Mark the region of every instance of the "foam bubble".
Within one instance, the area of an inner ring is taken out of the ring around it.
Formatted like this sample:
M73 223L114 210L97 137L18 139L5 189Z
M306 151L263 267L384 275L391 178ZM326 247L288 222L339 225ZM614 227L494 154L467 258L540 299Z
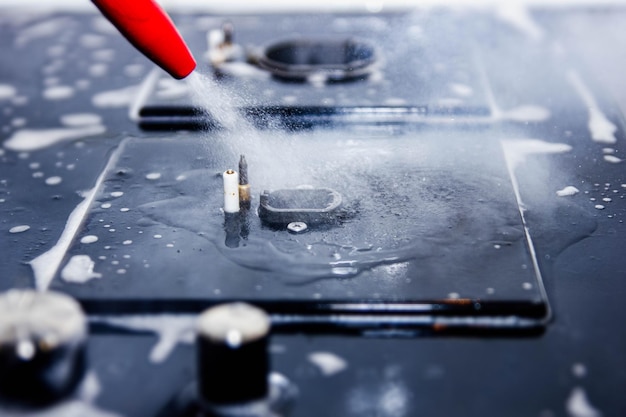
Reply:
M329 352L313 352L308 355L308 360L312 363L317 366L324 376L331 376L343 371L348 367L347 361L339 356L333 353Z
M51 186L60 184L62 182L62 178L59 176L53 176L46 179L45 182L47 185L51 185Z
M94 272L94 261L87 255L76 255L71 257L69 261L61 272L61 277L65 282L80 283L84 283L95 278L101 278L102 274Z
M45 99L50 100L63 100L72 97L74 94L74 88L67 86L53 86L44 90L42 94Z
M80 239L80 242L84 244L89 244L94 243L98 241L98 237L94 235L86 235Z
M42 149L53 145L60 142L103 133L106 131L105 126L92 126L75 128L39 129L25 129L17 131L3 144L5 148L15 151L32 151Z
M576 187L572 186L567 186L562 189L557 191L556 192L557 196L561 197L566 196L572 196L578 193L579 191Z
M9 233L15 234L16 233L21 233L26 231L30 229L30 226L26 225L17 225L19 226L15 226L10 229L9 228Z
M0 101L11 99L15 97L17 93L17 92L16 88L10 85L6 84L0 84Z
M98 125L102 123L102 119L99 115L92 113L75 113L61 116L60 121L64 126L73 127L93 125Z

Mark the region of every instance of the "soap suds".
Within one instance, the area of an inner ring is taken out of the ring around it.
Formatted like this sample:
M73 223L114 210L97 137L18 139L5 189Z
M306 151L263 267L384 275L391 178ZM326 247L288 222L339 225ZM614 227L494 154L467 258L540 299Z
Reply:
M93 105L100 108L112 108L129 106L139 91L137 86L131 86L129 87L99 93L93 96L92 101Z
M26 225L17 225L19 226L15 226L9 229L9 233L15 234L17 233L21 233L29 230L30 228L30 226Z
M604 155L603 157L605 161L609 162L610 163L621 163L623 160L613 155Z
M496 16L503 21L509 24L524 34L529 38L535 41L539 41L543 39L544 35L544 31L533 19L526 5L518 2L504 2L496 5Z
M67 141L84 137L96 135L104 133L106 130L105 126L98 125L96 126L89 126L77 128L34 129L25 129L17 131L4 142L4 147L14 151L31 151L43 149L63 141Z
M535 139L524 139L522 140L503 140L502 144L507 164L511 170L515 170L520 165L525 162L526 158L530 155L541 154L553 154L569 152L572 148L570 145L559 143L555 143L547 142Z
M161 178L161 174L156 172L152 172L154 173L148 173L145 177L146 179L151 180L159 180L157 179Z
M151 351L148 359L153 363L161 363L166 360L178 343L184 343L191 344L195 339L195 327L197 316L193 315L182 315L165 314L161 315L139 316L115 316L109 317L101 316L92 317L91 321L103 323L113 326L138 331L147 331L157 334L158 341Z
M62 178L58 176L53 176L46 179L45 182L47 185L51 185L52 186L60 184L62 182Z
M473 89L469 86L464 84L456 83L450 83L449 86L450 90L455 94L461 97L470 97L473 93Z
M175 99L185 97L189 92L189 88L187 84L181 81L173 79L167 79L159 80L156 91L156 96L160 98L167 99Z
M94 243L98 241L98 237L94 235L87 235L83 237L82 237L80 241L81 243L85 244L89 244Z
M68 127L76 127L94 125L99 125L102 123L102 119L99 115L92 113L76 113L74 114L69 114L61 116L60 119L61 124Z
M599 107L596 100L591 91L584 83L576 71L570 70L567 74L568 80L584 103L588 110L589 114L588 127L592 140L599 143L610 144L616 143L616 139L615 134L617 130L617 126L610 121L602 112Z
M540 122L548 120L551 115L550 111L544 107L533 105L525 105L517 107L504 111L500 111L498 116L502 119L518 122Z
M331 376L343 371L348 367L346 360L335 354L330 352L314 352L308 355L308 360L319 368L319 369L324 376Z
M33 24L22 30L19 33L15 40L16 46L21 47L34 40L44 38L54 38L62 30L66 28L71 24L71 20L67 18L57 18L55 19L48 19L42 22Z
M95 262L87 255L74 255L61 272L61 278L67 282L76 283L84 283L95 278L101 278L102 274L94 272Z
M55 86L47 88L43 91L42 95L45 99L50 100L63 100L72 97L74 94L74 88L67 86Z
M556 192L557 196L561 197L568 196L572 196L578 193L579 191L576 187L572 186L567 186L562 189L557 191Z
M84 198L74 209L70 214L67 220L64 228L58 240L54 246L29 262L34 274L35 284L35 288L40 291L44 291L48 289L65 256L93 202L109 168L116 163L120 153L121 147L114 152L105 168L96 181L94 188L82 194Z
M579 387L575 387L572 391L566 402L566 408L567 412L570 417L601 417L601 412L594 407L590 402L584 390Z
M13 86L6 84L0 84L0 101L8 100L13 98L17 95L17 91Z

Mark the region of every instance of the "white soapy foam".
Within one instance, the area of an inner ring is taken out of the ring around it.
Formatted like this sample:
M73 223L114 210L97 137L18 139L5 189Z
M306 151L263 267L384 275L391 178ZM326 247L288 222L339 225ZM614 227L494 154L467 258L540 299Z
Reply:
M463 100L459 98L442 98L437 101L438 105L443 106L451 106L449 107L459 106L463 104Z
M61 124L68 127L73 127L95 125L100 125L102 122L102 117L94 113L76 113L74 114L69 114L61 116L60 119Z
M224 73L232 75L238 77L247 78L251 78L261 80L271 77L271 74L267 71L262 70L256 66L243 62L232 61L234 62L225 62L220 64L220 68Z
M601 417L602 413L593 406L588 399L584 390L579 387L575 387L572 391L566 402L566 408L567 412L570 417Z
M145 177L146 179L151 180L157 180L161 178L161 173L155 172L151 172L153 173L148 173Z
M462 97L470 97L473 93L473 89L469 86L464 84L458 83L450 83L449 86L450 90L455 94Z
M112 317L100 316L92 317L91 320L107 324L113 326L138 331L147 331L157 334L158 341L151 351L149 358L152 363L163 363L179 342L190 344L195 340L195 327L197 316L193 315L184 315L162 314L164 315L134 316L116 316Z
M88 69L88 74L93 77L102 77L107 74L108 70L108 65L103 63L92 64Z
M63 257L70 245L75 234L88 210L96 190L95 188L88 193L88 197L78 204L69 216L61 236L55 245L50 249L37 257L30 262L35 278L35 286L39 291L43 291L47 290L51 282L63 259Z
M0 101L8 100L13 98L17 95L17 91L16 88L10 85L6 84L0 84Z
M613 155L604 155L603 157L605 161L609 162L610 163L620 163L624 160Z
M80 400L71 399L44 409L34 411L20 410L15 409L7 410L0 408L0 415L8 417L123 417L116 413L100 409L90 403Z
M91 34L92 33L87 33L80 36L79 41L80 45L86 48L97 48L103 46L106 42L107 38L101 35Z
M185 82L169 78L159 80L157 85L156 96L160 98L167 99L175 99L185 97L189 92L188 86Z
M144 66L140 64L129 64L124 67L123 71L126 76L131 77L136 77L141 76L144 72Z
M592 140L601 143L612 144L616 143L615 133L618 127L610 121L602 112L599 107L596 100L591 91L584 83L578 73L574 70L569 70L567 74L568 80L584 103L588 110L589 114L588 128L590 132Z
M15 226L9 229L9 233L15 234L16 233L21 233L26 231L30 229L30 226L28 225L17 225L19 226Z
M47 185L51 185L51 186L60 184L62 182L62 178L59 176L53 176L46 179L45 182Z
M560 143L555 143L547 142L535 139L523 139L519 140L503 140L502 143L506 161L511 170L515 170L520 164L524 163L528 156L538 154L555 154L568 152L573 148L569 145Z
M330 352L313 352L308 355L308 360L319 368L319 369L324 376L331 376L343 371L348 367L346 360L335 354Z
M497 17L506 22L524 34L529 38L535 41L539 41L543 39L544 35L544 31L533 19L526 5L522 3L509 1L509 2L498 3L495 10Z
M561 197L568 196L572 196L578 193L579 191L576 187L572 186L567 186L562 189L556 191L557 196Z
M44 38L53 39L57 34L71 23L70 19L62 17L61 18L46 19L45 21L33 24L21 30L15 40L16 46L21 47L34 40Z
M92 97L92 103L95 107L104 108L112 108L129 106L138 92L138 86L131 86L124 88L102 92L97 94Z
M67 282L76 283L84 283L95 278L101 278L102 274L94 272L95 262L87 255L73 255L61 272L61 278Z
M407 100L406 100L402 98L389 98L385 100L384 100L383 104L391 106L403 106L407 104ZM328 103L331 104L333 103Z
M551 115L550 111L544 107L532 105L525 105L504 111L499 114L500 118L518 122L541 122L549 119Z
M87 136L91 136L105 133L106 127L99 125L85 127L69 128L39 129L25 129L17 131L3 144L5 148L15 151L30 151L39 150L53 145L60 142L76 139Z
M83 237L82 237L80 241L81 243L85 244L89 244L94 243L98 241L98 237L94 235L87 235Z
M73 96L75 91L73 87L67 86L54 86L47 88L43 91L42 95L45 99L54 101L59 100L63 100L69 98Z
M35 284L35 288L40 291L46 291L49 287L54 277L62 262L65 255L78 231L94 200L98 190L104 179L109 167L114 165L117 161L121 147L111 156L107 165L98 178L95 185L92 189L81 194L84 199L74 209L70 214L61 235L55 245L47 251L38 256L29 262L34 274Z

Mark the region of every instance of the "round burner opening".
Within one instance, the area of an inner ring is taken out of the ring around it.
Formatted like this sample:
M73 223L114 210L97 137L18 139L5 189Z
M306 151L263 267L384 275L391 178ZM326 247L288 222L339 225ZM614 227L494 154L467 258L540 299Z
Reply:
M367 42L353 38L322 38L318 39L305 38L277 42L265 48L258 60L258 65L279 78L298 81L303 81L318 77L330 82L352 80L366 77L372 70L373 65L376 61L376 55L374 47Z

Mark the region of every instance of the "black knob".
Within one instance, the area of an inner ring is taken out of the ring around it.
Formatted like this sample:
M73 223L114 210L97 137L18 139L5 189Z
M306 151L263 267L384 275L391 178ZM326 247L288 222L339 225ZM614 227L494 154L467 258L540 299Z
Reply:
M86 318L77 302L63 294L51 292L37 292L33 290L12 290L0 295L0 394L5 402L14 403L29 406L38 406L52 403L70 394L82 379L85 367L85 342L87 334Z
M270 320L268 316L263 310L245 303L231 303L221 305L208 309L199 317L197 325L198 365L198 391L200 402L206 405L224 405L249 402L266 397L268 393L268 384L269 362L267 349Z

